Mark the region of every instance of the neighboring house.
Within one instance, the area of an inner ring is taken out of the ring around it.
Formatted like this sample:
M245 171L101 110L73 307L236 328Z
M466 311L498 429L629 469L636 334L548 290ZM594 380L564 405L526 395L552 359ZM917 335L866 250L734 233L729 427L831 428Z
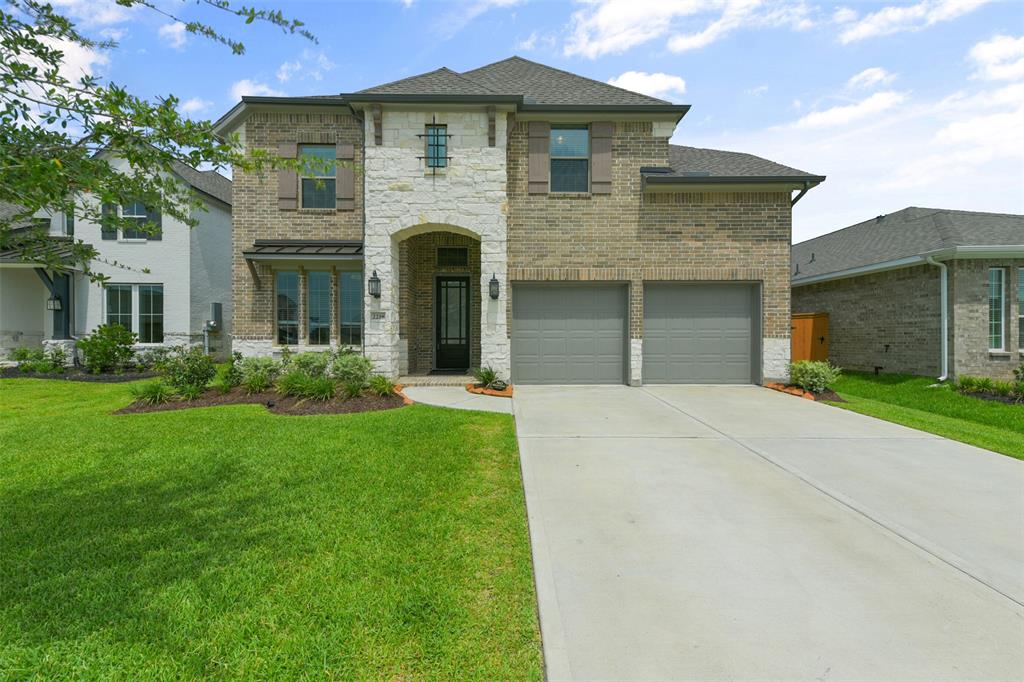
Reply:
M235 170L234 215L234 348L250 355L274 354L286 345L303 350L345 345L360 346L385 375L455 372L488 365L516 383L754 382L786 376L789 356L789 255L792 203L824 178L745 154L669 145L669 140L688 108L514 57L463 73L442 69L350 94L310 97L245 97L215 125L220 134L238 133L242 144L293 158L307 155L339 160L337 171L320 178L284 171L264 177Z
M793 245L793 313L828 312L831 362L848 369L940 376L975 375L1009 378L1024 356L1024 216L911 207ZM942 315L944 296L946 316Z
M92 245L99 254L89 268L110 277L105 287L90 281L79 264L68 261L69 274L56 274L21 260L15 251L0 252L0 356L6 356L11 349L24 346L37 347L57 341L67 345L105 323L118 322L139 335L139 348L204 342L204 324L210 319L212 302L222 304L224 328L210 337L215 351L221 354L230 351L231 289L231 181L214 171L202 172L176 162L174 170L180 180L189 184L204 202L206 210L193 213L199 224L193 228L166 215L151 213L140 202L108 209L139 217L141 223L151 218L162 226L159 233L101 232L100 226L68 215L38 213L34 222L47 228L58 246L76 239ZM88 195L79 201L92 201Z

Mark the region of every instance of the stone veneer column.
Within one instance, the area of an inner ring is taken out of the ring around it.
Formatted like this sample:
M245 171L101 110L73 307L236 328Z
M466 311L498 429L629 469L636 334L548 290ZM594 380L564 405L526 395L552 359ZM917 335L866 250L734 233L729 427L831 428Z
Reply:
M393 245L390 235L385 233L372 233L368 229L364 243L365 278L364 285L364 326L363 339L365 355L374 362L374 372L395 378L399 375L399 327L398 322L399 282L398 249L397 244ZM375 271L381 282L381 295L378 299L369 294L369 280Z
M480 334L481 346L481 366L493 368L506 381L510 375L510 341L507 328L506 310L509 282L507 276L507 245L505 239L485 238L480 243L481 259L481 270L480 293L482 297L481 306ZM496 276L500 286L498 299L492 299L489 292L491 276Z

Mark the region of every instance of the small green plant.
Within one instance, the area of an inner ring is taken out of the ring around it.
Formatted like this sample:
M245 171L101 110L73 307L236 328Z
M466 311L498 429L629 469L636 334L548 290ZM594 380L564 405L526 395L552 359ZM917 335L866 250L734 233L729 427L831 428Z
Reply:
M196 400L201 397L205 390L205 385L201 386L195 385L187 385L177 390L184 400L191 401Z
M472 370L472 374L476 380L477 384L485 388L491 388L496 382L501 381L498 374L492 367L480 367Z
M799 361L790 364L790 383L813 393L821 393L830 388L840 377L841 369L832 365L826 361Z
M293 356L293 351L287 346L283 346L281 354L281 359L280 361L282 368L287 368L289 365Z
M68 357L65 347L61 345L53 345L46 353L46 359L52 366L51 372L62 372L66 366Z
M971 375L959 375L956 380L956 387L959 392L967 394L978 392L980 390L979 385L979 378Z
M291 370L279 377L276 382L276 390L283 395L297 397L301 397L305 395L312 378L300 370Z
M169 402L175 395L173 389L162 380L153 381L130 386L131 393L135 400L147 405L159 405Z
M241 366L243 361L242 354L236 351L232 353L230 360L222 378L222 383L228 387L228 389L238 386L243 382L243 375Z
M135 361L137 366L141 369L161 371L168 358L172 353L174 349L167 347L151 348L137 354Z
M1015 379L1014 384L1014 394L1018 400L1018 402L1024 402L1024 363L1021 363L1014 371L1014 375Z
M11 350L10 355L10 359L17 362L31 361L35 359L41 359L43 350L26 347L19 347Z
M289 366L290 369L301 371L311 377L321 377L326 375L328 368L332 361L332 355L328 352L306 352L296 354L291 358Z
M242 384L248 394L263 393L270 389L273 383L273 380L268 372L264 371L255 371L245 375Z
M11 357L19 362L18 366L19 372L26 373L48 374L57 371L63 371L64 365L61 359L60 364L56 364L50 354L40 348L18 348L12 352ZM63 348L59 349L63 354Z
M112 371L123 371L126 366L130 364L135 354L133 347L137 341L137 337L133 332L118 324L100 325L88 336L79 340L77 344L83 355L83 363L89 372L95 374Z
M332 363L330 374L336 379L344 384L353 383L358 383L361 389L369 380L372 369L372 362L364 356L358 353L348 351L339 353Z
M1014 393L1015 387L1014 382L1001 380L993 380L993 392L1002 397L1009 397Z
M350 381L342 384L342 394L347 399L359 398L363 393L364 385L362 382L356 381Z
M388 377L381 375L373 375L369 381L369 390L374 394L381 397L385 397L395 392L395 384Z
M336 383L329 377L319 376L321 377L313 377L308 379L304 388L303 397L320 401L326 401L332 399L336 393Z
M231 386L223 377L214 382L211 386L217 393L221 395L225 395L230 392L235 387Z
M160 370L166 382L185 396L187 389L195 389L201 394L208 384L216 375L216 366L212 358L204 353L202 349L197 347L187 348L177 346L162 364Z

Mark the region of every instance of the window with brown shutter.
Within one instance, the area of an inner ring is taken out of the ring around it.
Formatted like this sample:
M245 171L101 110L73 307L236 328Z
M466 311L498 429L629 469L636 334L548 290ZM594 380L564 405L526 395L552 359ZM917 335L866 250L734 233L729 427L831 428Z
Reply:
M296 210L298 206L297 189L298 185L297 174L294 169L278 169L278 190L279 210ZM297 158L298 147L297 143L279 143L278 155L280 158L291 159Z
M549 168L550 122L530 121L529 125L528 160L528 193L549 193Z
M337 176L336 189L336 205L338 210L354 210L354 170L352 166L354 159L354 146L350 144L337 144L336 149L336 159L346 162L338 165L336 169Z
M590 127L591 133L591 192L595 194L610 194L612 190L612 138L614 130L614 122L593 122Z

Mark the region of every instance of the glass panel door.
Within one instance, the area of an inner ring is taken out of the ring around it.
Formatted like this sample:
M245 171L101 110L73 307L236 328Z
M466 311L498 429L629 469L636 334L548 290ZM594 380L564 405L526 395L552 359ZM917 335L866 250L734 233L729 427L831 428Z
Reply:
M470 356L470 297L469 278L465 276L441 276L437 281L435 306L436 316L436 369L465 370L469 368Z

